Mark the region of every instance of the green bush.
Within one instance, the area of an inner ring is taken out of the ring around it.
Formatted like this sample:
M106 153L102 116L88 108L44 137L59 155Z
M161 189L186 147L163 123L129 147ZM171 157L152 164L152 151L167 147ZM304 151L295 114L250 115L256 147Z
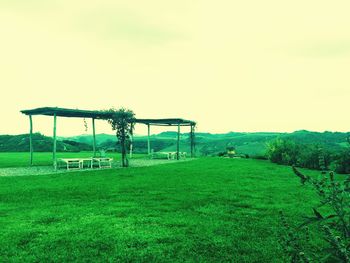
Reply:
M288 140L276 139L268 144L267 147L267 156L268 158L271 162L279 164L292 165L297 163L299 152L300 154L300 147L294 142L290 140Z
M311 169L322 170L328 170L329 165L331 164L332 158L331 153L327 150L322 149L319 145L303 145L299 154L297 164L298 166L307 168Z
M344 174L350 174L350 150L347 150L339 154L336 158L336 163L335 161L336 166L335 170L337 173Z
M227 155L227 152L220 152L217 154L219 157L223 157Z
M323 149L320 145L314 144L299 144L290 140L286 140L278 139L268 144L267 156L270 161L278 164L291 165L295 165L301 167L312 169L323 170L327 170L332 161L332 157L331 153L327 150Z

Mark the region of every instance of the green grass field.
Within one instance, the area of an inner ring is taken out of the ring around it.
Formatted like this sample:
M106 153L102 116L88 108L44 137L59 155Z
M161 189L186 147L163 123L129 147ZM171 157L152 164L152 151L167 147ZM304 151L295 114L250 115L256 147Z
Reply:
M310 189L300 186L299 180L292 173L290 167L280 166L264 161L240 159L201 158L193 161L146 167L66 173L62 174L7 177L0 177L0 237L0 254L3 262L60 262L64 261L93 262L103 261L132 262L220 262L224 261L245 262L284 262L283 254L278 242L279 220L278 211L283 210L292 223L299 223L303 216L311 213L311 207L317 203L317 198ZM319 174L308 170L307 174Z
M30 154L26 152L0 152L0 168L17 167L24 167L29 166ZM34 154L33 161L34 159L34 165L39 166L47 166L52 165L52 153L46 152L39 152ZM78 158L91 157L93 156L93 152L57 152L57 158ZM107 153L107 157L112 157L115 161L119 161L121 157L119 153ZM145 156L145 154L134 154L132 158L141 158Z

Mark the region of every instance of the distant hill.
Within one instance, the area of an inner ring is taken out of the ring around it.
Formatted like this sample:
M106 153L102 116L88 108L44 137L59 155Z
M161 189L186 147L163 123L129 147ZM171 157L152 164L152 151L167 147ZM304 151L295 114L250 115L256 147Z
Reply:
M235 146L237 152L252 155L265 155L267 143L278 138L292 140L298 143L307 144L318 144L332 150L336 151L344 147L344 142L346 142L347 133L333 132L312 132L302 130L304 131L298 131L291 133L260 132L248 133L230 133L213 136L207 136L205 135L197 136L197 143L200 149L199 149L204 155L209 154L216 153L220 151L224 151L227 145Z
M266 151L266 147L267 143L277 138L289 139L299 143L307 144L316 143L334 151L347 147L346 140L348 133L334 132L312 132L304 130L300 130L292 133L262 132L245 133L243 132L231 132L223 134L200 133L196 133L196 153L199 155L213 155L225 151L227 146L235 146L237 153L247 154L254 156L264 155ZM58 151L84 151L92 149L92 135L81 135L70 137L59 137L57 144ZM0 135L0 151L28 151L29 147L29 137L27 133L22 135ZM151 148L155 151L176 151L177 132L172 131L168 131L157 134L151 136ZM105 134L96 134L97 148L120 151L115 135ZM33 134L33 142L35 151L52 151L52 138L44 136L38 133ZM135 136L133 145L135 153L147 153L147 136ZM189 133L182 133L180 137L180 150L190 152L189 141Z
M63 140L67 140L74 141L87 144L92 145L93 139L92 135L77 135L79 136L65 137L59 137L59 139ZM116 137L115 135L107 134L101 133L103 134L96 134L96 139L97 143L103 143L107 141L116 141Z
M317 143L335 151L340 149L346 146L346 139L347 133L335 132L314 132L303 130L290 133L266 132L231 132L223 134L214 134L202 132L196 134L196 152L200 155L209 155L216 154L225 150L228 145L235 146L238 153L253 155L264 155L266 151L266 147L267 143L277 138L283 138L292 140L296 142L306 144ZM157 134L151 136L151 148L155 151L176 151L177 132L171 131L167 131ZM108 149L119 147L116 143L115 135L100 134L96 136L98 147ZM134 152L147 152L147 136L134 136ZM190 152L189 141L189 133L181 133L180 150ZM92 136L85 135L66 138L82 142L92 143Z
M25 152L29 151L29 134L22 134L20 135L0 135L0 152ZM57 152L65 152L90 151L92 147L87 144L69 140L64 139L57 141ZM39 152L48 152L52 151L53 145L53 138L45 136L39 133L33 133L33 145L34 151Z

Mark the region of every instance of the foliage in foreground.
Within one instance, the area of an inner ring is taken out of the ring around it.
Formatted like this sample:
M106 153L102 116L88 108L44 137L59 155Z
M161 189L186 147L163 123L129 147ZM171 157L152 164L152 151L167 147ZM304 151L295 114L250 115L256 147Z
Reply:
M310 185L316 192L320 199L320 204L313 208L313 216L306 218L305 222L296 229L292 230L289 225L283 213L280 211L281 221L286 233L282 238L282 242L285 252L290 256L291 262L350 262L350 177L342 181L336 181L334 177L334 173L330 172L328 177L324 174L318 179L303 174L293 166L293 171L300 179L302 184ZM319 254L315 252L315 248L309 245L310 239L307 225L315 224L321 234L322 232L327 247L324 248L325 256L321 258ZM329 212L326 214L320 212L321 207Z

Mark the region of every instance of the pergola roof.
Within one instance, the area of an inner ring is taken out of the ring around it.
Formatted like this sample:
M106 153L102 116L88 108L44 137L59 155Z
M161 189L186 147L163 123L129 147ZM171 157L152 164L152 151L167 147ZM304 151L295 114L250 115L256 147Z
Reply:
M197 124L193 121L177 118L168 118L166 119L136 119L135 122L149 125L160 126L178 126L176 125L185 126L189 126Z
M104 119L108 119L112 117L112 114L107 112L99 111L72 109L53 107L44 107L28 110L22 110L21 112L26 115L39 115L54 116L54 115L62 117L72 117L85 118ZM193 121L187 120L179 118L169 118L165 119L135 119L135 123L147 124L147 125L170 126L178 126L176 125L185 126L189 126L197 124Z
M41 107L43 108L39 108L28 110L24 110L20 111L24 114L29 115L39 115L54 116L56 113L56 116L65 117L70 117L87 118L104 119L108 119L111 115L111 114L104 112L100 111L82 110L76 109L72 109L53 107Z
M106 120L113 118L114 112L98 111L86 110L72 109L53 107L43 107L29 110L22 110L21 113L29 116L30 130L29 136L30 160L30 164L33 165L33 153L32 132L33 128L32 119L32 115L39 115L54 116L53 135L53 165L55 170L57 170L56 142L57 141L56 132L56 120L58 116L63 117L91 118L92 118L93 140L93 148L94 156L95 158L96 148L95 125L95 119L99 119ZM170 118L166 119L133 119L132 122L144 124L148 125L148 154L151 155L150 140L150 125L167 126L178 126L177 147L177 160L179 160L180 152L180 126L191 126L191 134L190 138L191 146L191 157L193 157L194 149L194 127L196 124L195 122L178 118ZM130 155L132 152L132 147L130 147Z

